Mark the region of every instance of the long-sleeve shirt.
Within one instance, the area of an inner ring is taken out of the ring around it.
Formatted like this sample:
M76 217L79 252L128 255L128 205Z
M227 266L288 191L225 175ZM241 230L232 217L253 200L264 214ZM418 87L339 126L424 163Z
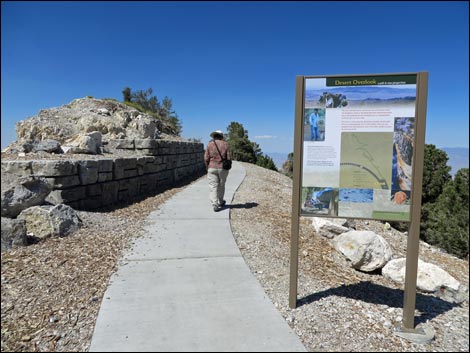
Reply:
M318 118L319 118L317 114L316 113L312 113L310 116L310 123L312 127L318 127Z
M222 162L221 154L224 159L231 159L231 156L228 144L226 141L220 140L213 140L209 142L205 151L204 160L207 168L216 168L223 169ZM216 148L215 143L217 143L217 147L220 149L220 155Z

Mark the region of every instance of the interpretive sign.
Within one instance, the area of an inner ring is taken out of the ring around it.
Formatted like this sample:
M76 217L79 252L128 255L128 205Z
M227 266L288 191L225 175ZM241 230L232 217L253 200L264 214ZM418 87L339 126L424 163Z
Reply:
M295 309L297 302L298 263L300 216L314 216L406 221L410 222L408 235L405 280L402 332L418 332L414 327L421 207L428 72L413 73L339 76L297 76L296 83L294 157L292 206L289 306Z
M304 77L303 85L302 134L303 142L301 184L301 215L386 220L410 221L410 206L413 183L413 160L415 141L416 106L417 88L417 74L383 75L332 77Z

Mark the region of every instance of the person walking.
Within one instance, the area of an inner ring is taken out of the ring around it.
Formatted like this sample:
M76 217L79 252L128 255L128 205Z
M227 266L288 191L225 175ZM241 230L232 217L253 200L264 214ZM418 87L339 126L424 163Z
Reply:
M229 171L229 170L223 168L223 160L231 160L231 156L228 144L224 139L223 131L218 130L211 132L210 136L212 139L208 144L205 152L204 159L208 174L208 179L210 190L210 200L214 211L216 212L220 211L227 201L224 200L225 184Z

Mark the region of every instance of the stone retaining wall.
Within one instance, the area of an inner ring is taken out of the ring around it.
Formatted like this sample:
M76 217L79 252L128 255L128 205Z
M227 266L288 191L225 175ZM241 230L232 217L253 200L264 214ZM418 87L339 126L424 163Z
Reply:
M204 156L204 147L202 143L152 140L145 140L133 140L109 141L116 144L116 148L134 149L143 152L147 155L131 158L106 158L77 160L67 159L56 160L2 161L1 166L2 176L7 173L9 178L28 175L43 176L49 181L53 189L46 200L54 204L64 203L76 209L87 210L94 209L122 201L128 201L136 197L155 194L169 188L182 179L196 179L205 173Z

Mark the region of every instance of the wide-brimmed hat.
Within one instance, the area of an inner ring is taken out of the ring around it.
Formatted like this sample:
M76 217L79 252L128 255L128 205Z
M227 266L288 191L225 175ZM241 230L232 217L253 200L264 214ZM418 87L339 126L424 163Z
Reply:
M217 130L212 132L211 131L210 137L215 138L215 136L219 135L219 136L223 138L224 135L222 131L221 130Z

